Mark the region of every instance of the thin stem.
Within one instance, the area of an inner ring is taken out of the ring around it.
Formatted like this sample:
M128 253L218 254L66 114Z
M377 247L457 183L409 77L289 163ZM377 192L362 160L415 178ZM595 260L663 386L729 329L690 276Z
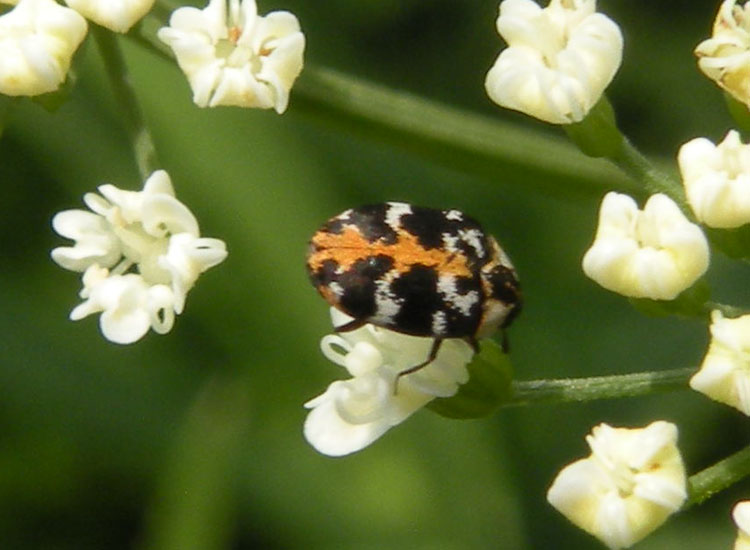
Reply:
M512 391L511 398L501 405L507 407L546 403L556 403L577 402L638 396L681 389L685 388L689 379L695 372L695 368L681 368L671 370L596 377L569 379L522 381L514 381L511 386Z
M683 506L683 510L695 504L699 504L731 485L750 475L750 445L711 466L689 477L688 482L688 502Z
M684 191L679 182L660 170L635 148L617 126L615 111L606 96L602 96L584 119L579 122L562 126L564 131L583 153L591 157L608 159L650 194L663 193L673 199L685 212L688 216L693 216L687 205Z
M90 27L103 58L106 72L113 90L116 101L120 108L120 113L131 141L135 159L141 176L145 180L159 166L153 141L145 121L133 87L130 78L122 52L117 42L117 38L115 34L91 23Z
M440 164L469 173L504 181L511 170L520 168L514 180L528 188L535 188L549 194L569 196L576 192L588 195L597 194L610 187L637 193L638 185L604 160L585 160L575 148L560 138L503 121L498 117L489 117L448 106L416 95L382 86L333 70L308 64L294 87L290 116L301 115L320 123L330 125L369 139L375 139L418 154ZM137 32L129 36L164 58L170 54L162 43L151 32ZM168 9L172 2L160 0L162 8ZM560 178L568 179L563 186Z
M677 181L658 169L625 138L616 154L610 157L610 160L626 173L637 181L641 182L649 193L663 193L671 198L687 213L692 217L692 212L687 204L683 188Z
M307 65L293 91L291 114L296 113L368 138L374 138L419 154L435 162L495 180L506 180L510 171L520 168L517 180L527 187L568 196L575 191L597 195L611 186L627 190L638 190L637 185L603 160L587 160L572 146L561 139L503 121L497 116L484 116L452 107L405 92L384 87L333 70ZM559 177L568 179L561 187ZM556 178L543 177L554 173Z

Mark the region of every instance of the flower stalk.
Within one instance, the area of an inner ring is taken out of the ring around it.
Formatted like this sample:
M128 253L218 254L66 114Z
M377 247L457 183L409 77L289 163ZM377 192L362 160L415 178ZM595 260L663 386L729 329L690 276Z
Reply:
M142 180L146 180L150 174L160 168L153 139L146 123L126 66L125 60L115 34L92 23L91 30L103 59L107 76L112 87L116 101L120 107L121 116L126 130L129 136L135 160Z
M613 186L626 192L635 192L641 187L605 162L581 162L580 153L562 140L505 121L459 109L406 92L392 89L325 68L308 66L295 86L295 103L291 113L296 112L325 124L333 124L351 133L382 141L467 173L498 180L498 174L521 168L524 172L523 184L550 194L560 194L560 183L550 184L547 178L529 177L528 172L552 174L565 180L565 196L575 193L591 196Z
M628 176L640 184L650 194L663 193L675 201L687 216L693 219L693 215L687 203L683 188L678 181L660 170L639 151L617 128L614 110L604 95L582 122L562 126L568 136L584 154L592 157L608 159Z
M683 508L684 510L695 504L699 504L731 485L750 475L750 445L731 455L711 466L689 477L688 481L689 493L688 499Z
M521 381L514 381L511 385L511 397L500 406L511 407L560 403L593 401L594 400L633 397L677 390L688 389L688 380L695 372L695 368L689 367L662 371L655 371L618 375L600 376L580 378Z

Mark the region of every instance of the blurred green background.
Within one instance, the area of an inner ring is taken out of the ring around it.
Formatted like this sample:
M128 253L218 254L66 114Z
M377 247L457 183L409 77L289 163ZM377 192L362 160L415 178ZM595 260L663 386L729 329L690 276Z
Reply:
M27 100L15 104L0 145L0 335L0 549L519 549L598 549L602 545L574 527L546 503L545 491L561 466L588 453L583 437L597 422L639 427L659 418L676 422L690 474L747 445L750 429L740 413L688 391L628 400L503 410L486 419L456 422L423 410L361 453L336 460L319 455L302 439L303 403L345 372L319 354L318 339L331 330L326 305L308 283L303 266L307 240L320 223L349 206L392 199L464 210L483 222L510 252L524 285L525 309L510 331L517 379L556 378L698 366L708 339L705 323L670 318L648 319L634 311L626 300L603 290L582 275L580 259L593 238L599 201L613 183L602 180L596 192L567 192L576 182L518 164L481 178L437 162L362 127L347 127L315 114L315 106L293 96L287 114L226 108L201 110L193 106L185 78L176 67L125 38L121 41L163 165L171 175L179 198L195 212L204 235L225 239L231 252L225 263L202 276L170 335L150 334L133 346L117 346L102 339L96 316L74 323L66 315L78 303L79 277L52 264L48 251L64 242L51 231L50 220L59 210L82 207L81 196L106 181L135 191L142 186L95 45L90 39L82 52L79 79L68 103L52 115ZM261 0L260 13L287 8L297 15L307 36L307 65L331 67L361 78L557 136L558 130L496 107L485 97L482 80L503 45L494 30L497 2L481 0L287 0L279 4ZM699 73L691 49L709 33L718 2L600 1L600 9L621 24L626 43L623 65L608 92L622 128L642 150L671 164L679 144L700 134L718 141L731 126L719 90ZM736 532L729 515L734 500L750 497L750 484L745 482L676 517L636 547L644 550L730 548ZM714 254L708 278L717 299L748 307L748 269Z

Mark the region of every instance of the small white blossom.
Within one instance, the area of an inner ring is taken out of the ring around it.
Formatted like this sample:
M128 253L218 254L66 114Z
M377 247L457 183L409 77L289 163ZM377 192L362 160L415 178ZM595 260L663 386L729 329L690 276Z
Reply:
M321 348L326 357L347 369L353 378L332 383L324 393L304 405L311 410L304 425L304 434L309 443L321 453L331 456L340 456L355 452L371 444L393 426L398 424L436 397L450 397L458 391L458 386L469 380L466 365L474 355L471 347L461 339L444 340L435 360L420 370L400 378L395 386L398 373L424 361L429 354L434 339L406 335L368 324L354 331L328 335L321 340ZM341 326L352 318L331 307L331 315L334 326Z
M689 287L706 271L709 261L709 250L707 240L699 227L687 220L675 203L665 195L657 194L650 197L643 210L639 210L634 200L626 195L610 192L604 198L600 208L598 228L594 242L583 258L583 269L586 275L605 288L630 297L670 300Z
M663 421L656 421L644 428L638 429L614 428L606 424L596 426L586 440L591 450L591 456L572 463L561 470L548 491L547 498L551 504L577 526L596 537L612 549L626 548L636 543L662 524L669 516L680 508L687 497L685 468L677 446L678 431L676 425Z
M158 37L172 48L180 67L186 74L193 92L193 101L200 107L226 105L275 109L280 114L287 109L290 88L302 70L305 40L296 17L291 13L284 11L271 12L265 16L258 16L255 0L211 0L203 11L193 7L183 7L174 11L170 19L170 26L159 30Z
M64 82L74 54L87 33L87 25L84 18L75 11L59 5L53 0L21 0L14 8L0 17L0 93L11 96L34 96L54 91Z
M122 190L108 183L98 188L100 194L87 193L83 200L92 211L72 210L60 212L53 219L53 228L61 235L75 241L74 246L55 248L51 253L53 260L66 269L84 272L81 296L85 301L73 310L70 319L77 320L94 313L102 312L100 323L104 336L113 342L130 343L139 339L151 328L160 334L171 330L175 315L183 311L186 296L201 273L224 260L227 255L225 244L220 239L200 238L198 222L188 208L175 198L170 178L164 170L151 174L140 192Z
M619 68L622 59L623 39L618 25L604 15L596 12L596 0L552 0L544 10L531 0L502 0L496 29L509 46L501 53L487 75L485 85L489 97L500 106L519 111L553 124L566 124L582 120L599 99Z
M714 23L712 37L700 43L695 50L699 67L705 74L740 102L750 105L750 3L746 3L742 6L737 5L736 0L724 0L720 7Z
M734 521L738 529L737 538L734 546L734 550L750 550L750 501L745 500L737 503L734 507L732 513Z
M116 32L125 33L152 8L155 0L65 0L67 5L88 19L104 27Z
M711 341L707 352L700 369L690 380L691 388L702 393L715 400L736 408L750 417L750 314L732 319L724 318L720 311L716 310L712 312L712 322L710 327Z
M678 160L688 201L698 220L710 227L723 228L735 228L750 222L750 145L742 144L739 133L731 130L722 142L716 145L706 138L696 138L684 144L678 154Z
M79 295L86 301L74 308L70 315L71 320L79 320L91 314L102 312L100 319L100 327L103 334L110 341L121 344L133 343L143 337L150 327L158 333L163 334L171 330L174 320L174 297L170 288L162 284L149 285L142 276L136 274L110 275L109 270L93 264L85 272L83 278L84 287Z

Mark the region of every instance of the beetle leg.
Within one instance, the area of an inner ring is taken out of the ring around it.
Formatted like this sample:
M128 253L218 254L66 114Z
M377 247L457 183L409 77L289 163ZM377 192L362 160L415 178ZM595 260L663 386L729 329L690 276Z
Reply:
M397 394L398 384L401 377L418 371L425 367L435 360L444 338L435 337L433 342L428 358L423 362L399 372L394 383L394 394Z
M350 321L333 328L335 332L347 332L355 330L367 324L367 319L354 319Z
M501 329L501 344L502 350L504 354L508 354L510 350L510 344L506 328L504 327L502 328Z

